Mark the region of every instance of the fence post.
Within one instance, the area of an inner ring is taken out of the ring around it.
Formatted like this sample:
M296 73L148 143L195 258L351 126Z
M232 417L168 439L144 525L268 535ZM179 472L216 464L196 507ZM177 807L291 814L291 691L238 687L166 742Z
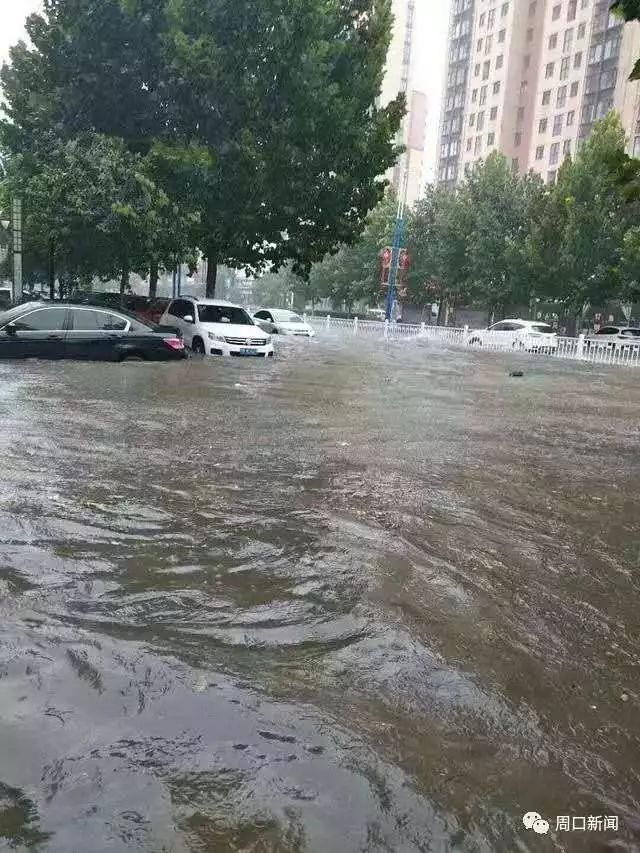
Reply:
M578 337L577 350L576 354L578 358L583 358L584 354L585 334L581 333Z
M466 323L463 330L465 341L468 336L469 332L469 327Z
M423 320L420 325L420 334L423 335L425 334L426 328L425 323Z
M357 315L354 319L353 328L354 334L357 334L358 332L358 318Z
M389 320L385 318L384 325L384 338L388 338L389 328Z
M304 323L307 323L307 317L306 313L307 312L303 313L303 317L302 318Z
M331 318L329 314L327 314L326 319L326 328L329 328L330 324Z

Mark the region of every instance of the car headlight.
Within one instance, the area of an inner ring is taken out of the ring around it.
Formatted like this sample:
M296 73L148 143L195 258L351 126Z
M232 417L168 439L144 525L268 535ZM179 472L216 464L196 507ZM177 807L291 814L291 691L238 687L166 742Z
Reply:
M266 343L269 344L273 343L272 342L272 336L270 335L268 335L266 339Z
M224 342L225 340L224 336L220 335L210 332L208 332L208 337L210 340L215 341Z

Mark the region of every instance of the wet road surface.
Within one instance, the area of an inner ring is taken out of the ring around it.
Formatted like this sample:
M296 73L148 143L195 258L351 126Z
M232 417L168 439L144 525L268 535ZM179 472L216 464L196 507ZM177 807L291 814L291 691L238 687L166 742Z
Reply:
M82 853L109 851L312 851L320 853L439 851L638 850L640 845L639 372L445 349L422 342L389 343L332 339L283 343L274 362L197 360L177 365L0 364L0 849ZM556 815L619 817L619 831L556 832ZM546 837L523 828L522 815L535 810L552 824ZM526 370L522 380L507 377L514 365Z

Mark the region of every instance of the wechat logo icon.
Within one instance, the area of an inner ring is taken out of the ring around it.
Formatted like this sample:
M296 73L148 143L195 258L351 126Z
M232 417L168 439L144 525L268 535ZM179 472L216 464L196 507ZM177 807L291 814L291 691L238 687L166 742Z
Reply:
M549 830L549 825L548 821L544 820L540 814L536 812L527 812L523 817L523 824L527 830L532 830L538 834L546 834Z

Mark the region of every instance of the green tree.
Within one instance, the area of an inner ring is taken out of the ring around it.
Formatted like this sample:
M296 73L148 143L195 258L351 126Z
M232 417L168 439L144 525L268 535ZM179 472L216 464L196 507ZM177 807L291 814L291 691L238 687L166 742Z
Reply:
M208 291L214 291L216 261L235 267L267 268L289 260L297 271L306 273L315 260L360 236L368 213L383 196L384 181L379 178L395 161L399 152L394 142L405 106L401 96L385 108L377 107L391 29L390 0L286 0L266 0L249 6L230 0L44 0L44 14L30 17L26 26L34 48L18 45L1 75L8 115L1 132L4 146L13 154L41 155L44 137L53 131L66 140L91 131L122 141L133 155L146 156L160 144L172 166L161 186L190 222L191 235L184 242L195 242L209 259Z
M344 303L350 312L357 301L365 300L370 304L376 304L384 294L380 286L379 259L383 247L391 245L397 209L397 202L393 193L387 192L381 201L367 218L364 230L360 238L351 245L343 245L336 254L326 256L324 260L313 268L310 278L310 284L319 296L329 296L336 305Z
M445 315L468 296L469 288L469 277L467 261L467 243L471 219L466 196L459 191L451 192L440 187L428 187L424 197L417 204L408 231L408 244L411 260L409 279L409 292L414 302L421 306L437 301L440 306L441 322L445 322Z

